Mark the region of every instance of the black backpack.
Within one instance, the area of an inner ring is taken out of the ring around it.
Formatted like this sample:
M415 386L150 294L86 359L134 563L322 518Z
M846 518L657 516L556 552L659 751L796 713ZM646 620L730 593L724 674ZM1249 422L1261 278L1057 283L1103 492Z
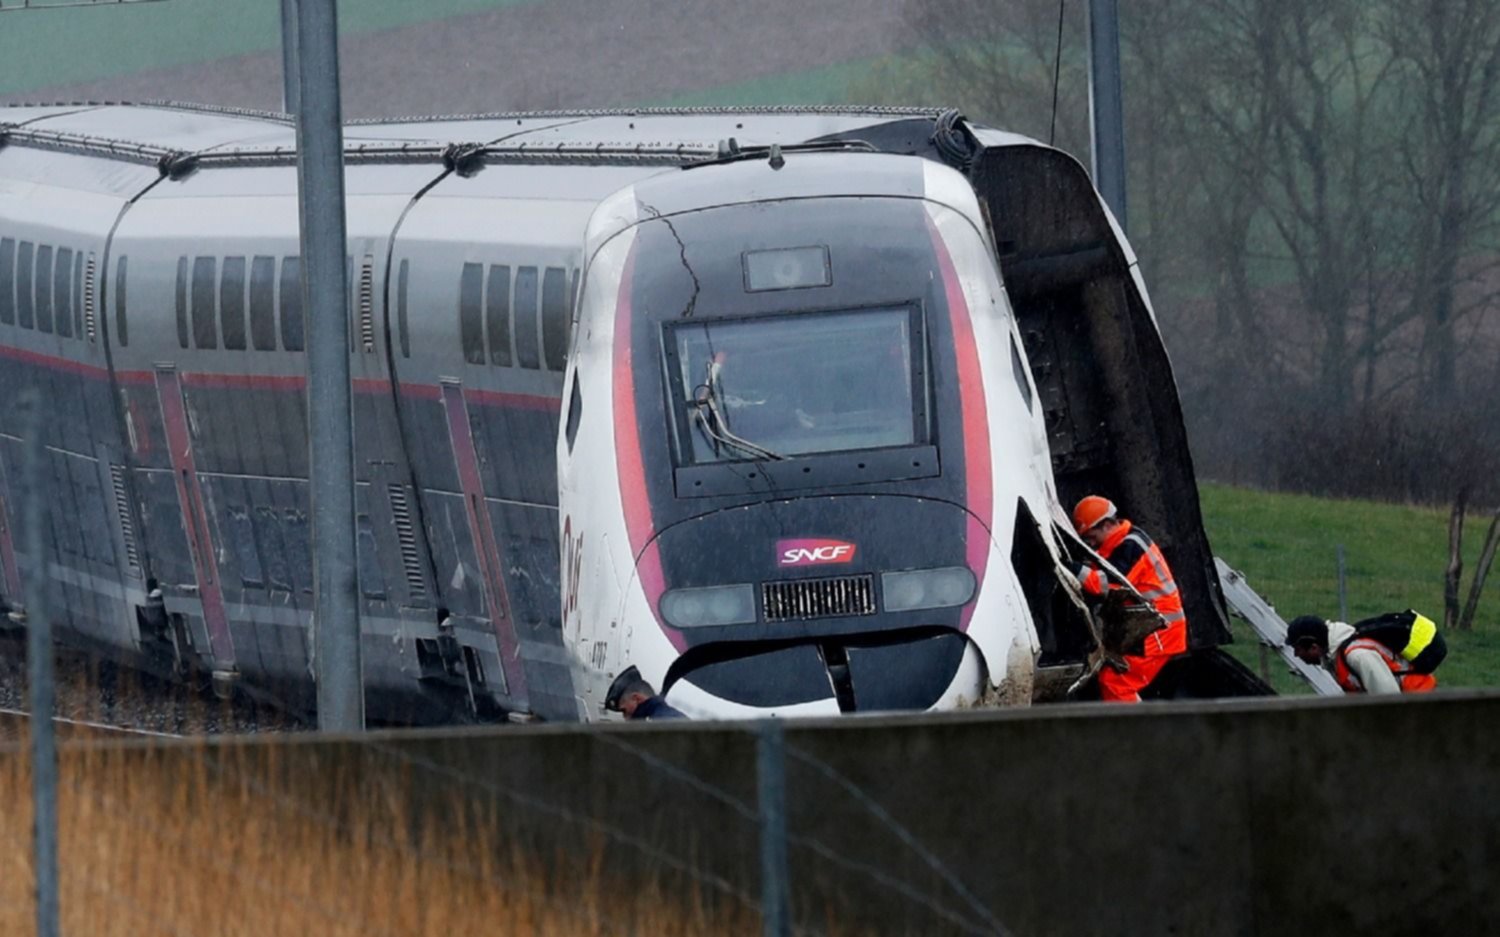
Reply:
M1421 674L1432 674L1447 655L1446 643L1433 621L1411 610L1380 615L1354 623L1355 635L1340 647L1341 652L1353 639L1368 638L1377 641L1389 649L1398 657L1408 662L1413 672Z

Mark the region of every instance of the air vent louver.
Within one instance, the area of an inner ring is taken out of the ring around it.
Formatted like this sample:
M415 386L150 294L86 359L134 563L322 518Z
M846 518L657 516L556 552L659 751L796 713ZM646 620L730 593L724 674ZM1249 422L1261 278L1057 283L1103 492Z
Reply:
M404 485L391 482L388 486L389 501L400 547L403 567L410 595L413 602L425 600L427 593L421 567L410 509Z
M762 583L762 594L766 620L770 622L869 615L876 611L872 575L862 575L831 578Z

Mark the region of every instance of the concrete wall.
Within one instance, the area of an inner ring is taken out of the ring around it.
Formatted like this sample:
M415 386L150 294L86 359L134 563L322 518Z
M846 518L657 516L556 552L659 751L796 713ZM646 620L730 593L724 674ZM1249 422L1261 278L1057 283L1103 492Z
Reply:
M1081 706L901 719L863 718L788 724L787 746L846 776L962 882L1001 927L986 919L865 802L795 753L788 760L788 799L797 917L821 932L836 921L838 932L1188 935L1485 933L1497 927L1493 887L1500 877L1500 695L1454 694L1403 700L1305 700L1122 707ZM605 848L611 873L694 887L671 860L680 857L699 875L696 888L759 895L755 801L755 738L748 726L665 724L594 730L578 727L514 727L477 731L372 734L361 739L265 738L214 743L209 757L273 767L292 791L330 811L343 809L398 779L428 823L446 823L459 806L486 808L544 862ZM171 771L175 761L204 757L200 747L131 754Z

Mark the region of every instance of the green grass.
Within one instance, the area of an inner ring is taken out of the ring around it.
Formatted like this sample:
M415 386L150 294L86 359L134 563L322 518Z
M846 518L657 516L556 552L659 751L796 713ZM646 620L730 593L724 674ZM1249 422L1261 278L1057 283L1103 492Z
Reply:
M1244 574L1251 585L1287 619L1306 613L1338 618L1337 546L1344 545L1349 620L1354 620L1387 611L1414 608L1441 622L1443 611L1443 580L1447 559L1447 511L1413 506L1318 498L1205 484L1200 490L1205 525L1215 553ZM1494 570L1477 611L1472 633L1444 632L1451 650L1437 674L1443 687L1500 687L1500 571ZM1465 599L1487 524L1487 516L1471 514L1466 525L1461 601ZM1234 654L1254 670L1259 670L1257 639L1248 626L1236 620ZM1306 688L1273 659L1273 682L1282 693Z
M120 4L89 8L41 9L0 12L0 94L18 94L42 87L98 80L145 70L196 64L230 56L280 50L280 6L277 0L169 0L159 3ZM529 2L536 0L340 0L338 25L342 34L353 35Z

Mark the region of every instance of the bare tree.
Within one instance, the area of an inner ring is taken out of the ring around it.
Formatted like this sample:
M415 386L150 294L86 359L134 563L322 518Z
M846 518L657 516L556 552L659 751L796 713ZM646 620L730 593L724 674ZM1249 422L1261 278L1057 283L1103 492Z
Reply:
M1379 4L1375 32L1399 71L1402 101L1407 118L1397 148L1404 187L1411 202L1409 215L1412 280L1410 301L1423 319L1423 389L1433 405L1446 409L1456 401L1458 349L1454 330L1466 310L1461 307L1461 287L1476 276L1477 264L1463 265L1495 230L1495 220L1500 210L1500 7L1491 0L1384 0ZM1482 292L1470 309L1488 312L1495 297Z

